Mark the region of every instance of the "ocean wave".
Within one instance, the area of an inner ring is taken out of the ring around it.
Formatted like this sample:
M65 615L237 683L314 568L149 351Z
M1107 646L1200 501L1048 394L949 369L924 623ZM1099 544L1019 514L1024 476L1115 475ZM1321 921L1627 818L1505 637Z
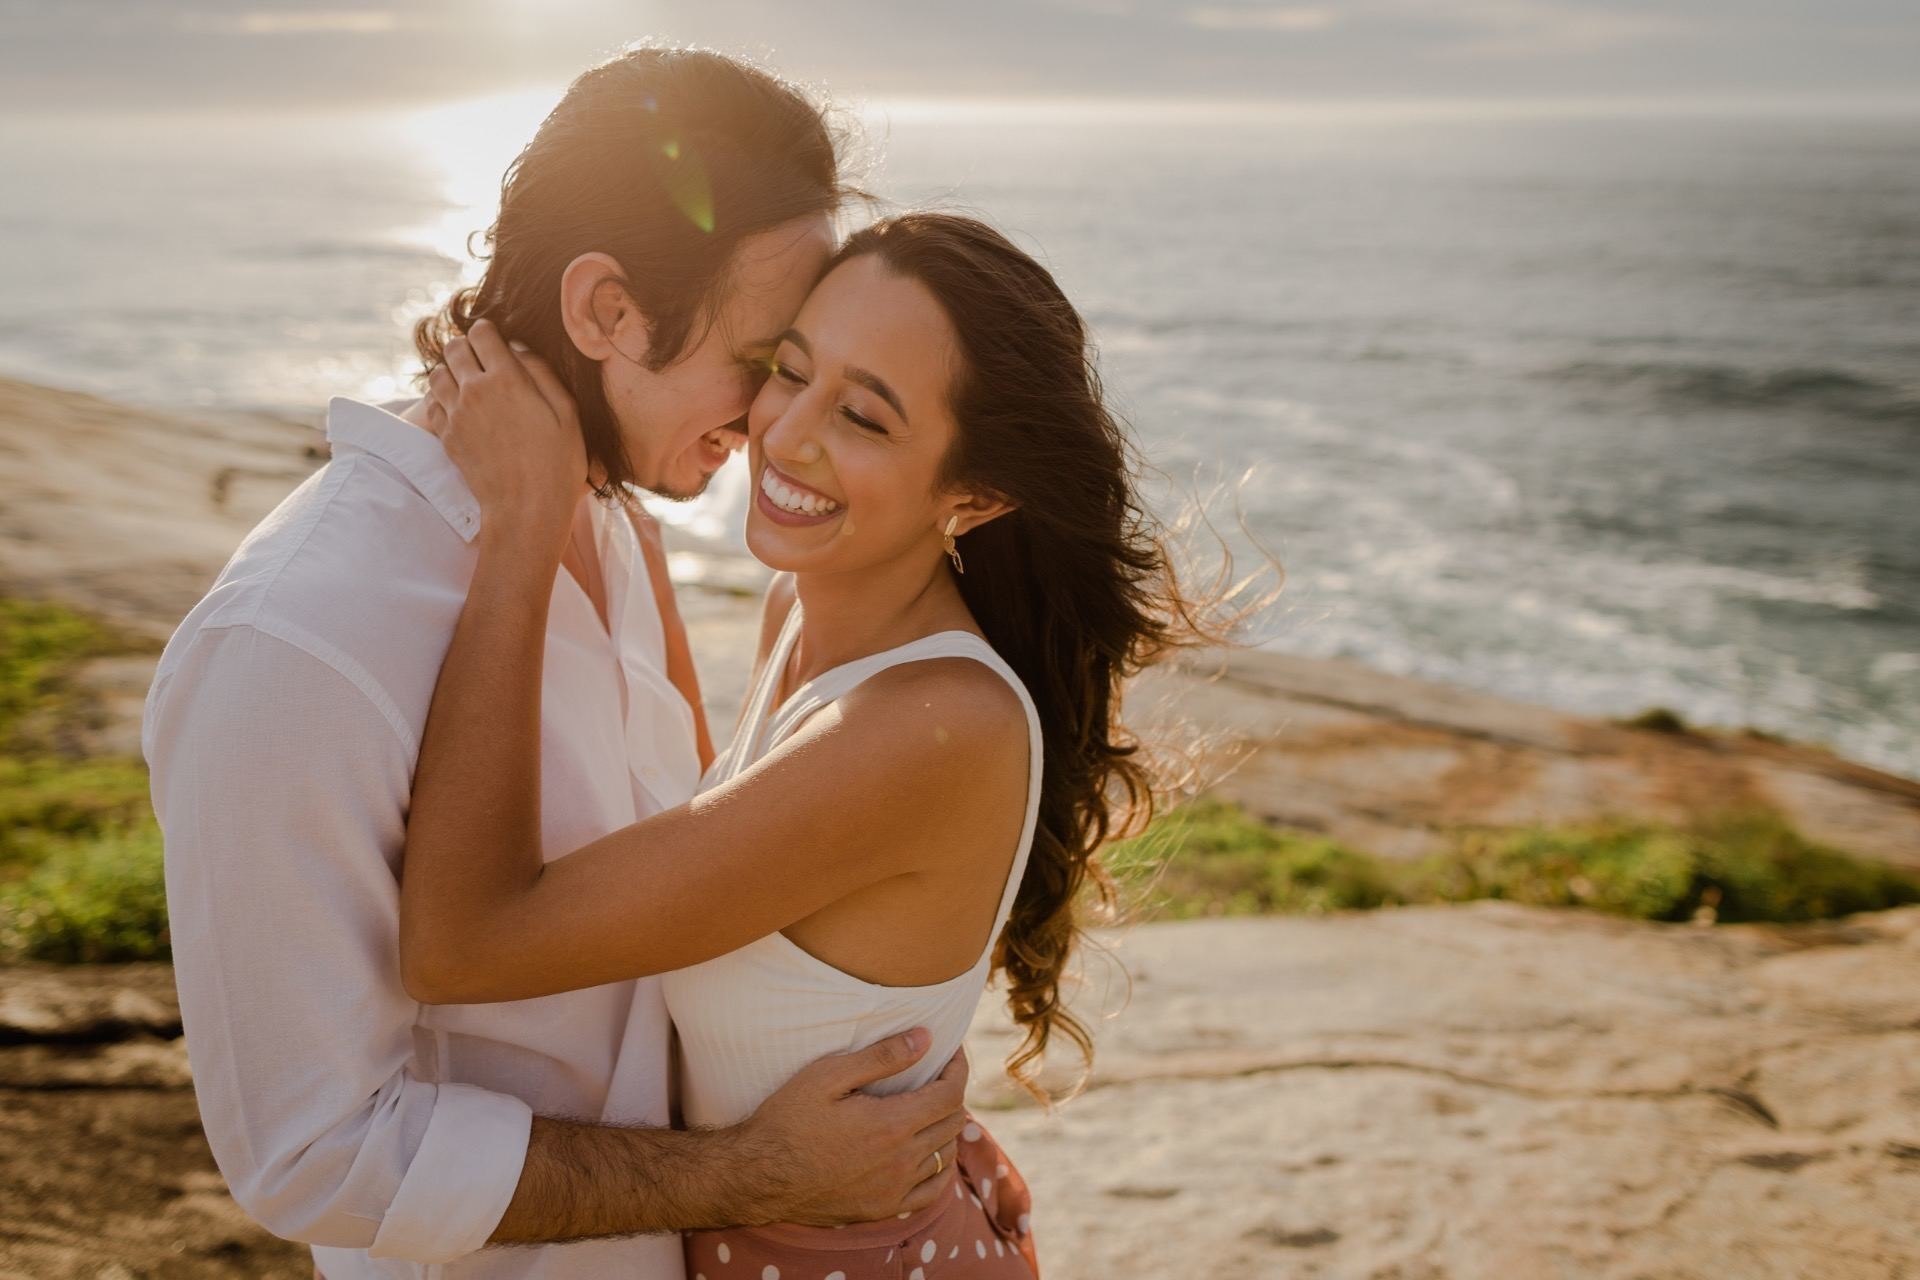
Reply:
M1291 318L1255 313L1230 313L1184 314L1177 311L1151 312L1114 308L1097 308L1089 311L1087 319L1092 330L1103 338L1113 335L1125 335L1135 340L1206 339L1254 339L1326 332L1326 320L1311 317Z
M1161 394L1168 405L1211 415L1228 414L1257 423L1262 444L1277 459L1280 451L1275 436L1293 446L1311 444L1349 455L1375 457L1424 472L1447 471L1467 483L1481 501L1503 511L1517 508L1520 496L1518 484L1502 467L1473 453L1413 434L1358 430L1325 414L1313 404L1283 398L1224 393L1207 387L1177 386L1164 389ZM1384 489L1372 496L1386 497Z
M1835 367L1793 366L1757 369L1712 362L1624 362L1581 360L1552 368L1544 376L1554 380L1593 387L1644 391L1668 403L1699 408L1810 408L1855 419L1920 424L1920 385L1898 383Z

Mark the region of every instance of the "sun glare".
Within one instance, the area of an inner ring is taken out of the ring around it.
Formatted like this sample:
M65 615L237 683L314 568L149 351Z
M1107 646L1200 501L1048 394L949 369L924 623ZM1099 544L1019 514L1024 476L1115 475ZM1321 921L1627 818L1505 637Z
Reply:
M562 86L546 86L437 105L407 114L401 123L402 139L437 184L445 208L429 222L411 231L406 238L439 252L460 264L460 283L470 283L478 277L479 265L468 253L468 237L490 225L497 209L501 180L507 168L561 96Z

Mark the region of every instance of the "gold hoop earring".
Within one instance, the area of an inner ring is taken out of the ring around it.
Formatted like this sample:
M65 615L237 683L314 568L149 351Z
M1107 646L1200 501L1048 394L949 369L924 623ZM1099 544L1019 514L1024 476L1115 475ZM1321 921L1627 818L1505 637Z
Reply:
M955 541L955 531L957 527L958 517L954 516L949 519L944 532L944 544L946 553L950 558L957 573L964 574L964 566Z

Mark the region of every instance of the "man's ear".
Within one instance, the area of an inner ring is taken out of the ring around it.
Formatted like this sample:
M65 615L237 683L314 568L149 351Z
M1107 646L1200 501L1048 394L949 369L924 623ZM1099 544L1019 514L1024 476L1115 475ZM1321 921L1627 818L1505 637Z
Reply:
M618 355L634 363L644 364L648 353L649 335L646 320L626 287L625 277L617 261L605 253L594 252L581 255L566 266L560 283L562 321L571 343L587 358L599 363Z
M954 494L944 505L944 512L940 519L940 530L944 532L948 519L959 517L954 536L960 536L1015 509L1015 504L995 494Z

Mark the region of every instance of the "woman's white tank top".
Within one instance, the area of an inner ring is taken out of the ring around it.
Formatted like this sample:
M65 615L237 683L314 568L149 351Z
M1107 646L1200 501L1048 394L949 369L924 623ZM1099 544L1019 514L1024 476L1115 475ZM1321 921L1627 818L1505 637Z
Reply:
M942 983L894 988L863 981L811 955L778 931L718 958L662 976L664 994L679 1040L682 1118L694 1125L728 1125L742 1120L806 1064L824 1055L849 1052L915 1026L926 1026L934 1036L929 1050L913 1067L868 1089L882 1095L916 1088L935 1077L966 1036L988 977L992 950L1017 895L1035 830L1041 785L1043 748L1039 717L1028 692L1011 668L979 636L959 631L942 632L830 669L800 687L776 709L770 706L798 634L800 607L795 604L752 691L735 738L702 778L703 790L732 778L773 750L807 718L879 671L907 662L946 657L971 657L999 673L1015 690L1028 718L1030 767L1024 824L986 946L970 970ZM858 816L856 790L849 795L849 814Z

